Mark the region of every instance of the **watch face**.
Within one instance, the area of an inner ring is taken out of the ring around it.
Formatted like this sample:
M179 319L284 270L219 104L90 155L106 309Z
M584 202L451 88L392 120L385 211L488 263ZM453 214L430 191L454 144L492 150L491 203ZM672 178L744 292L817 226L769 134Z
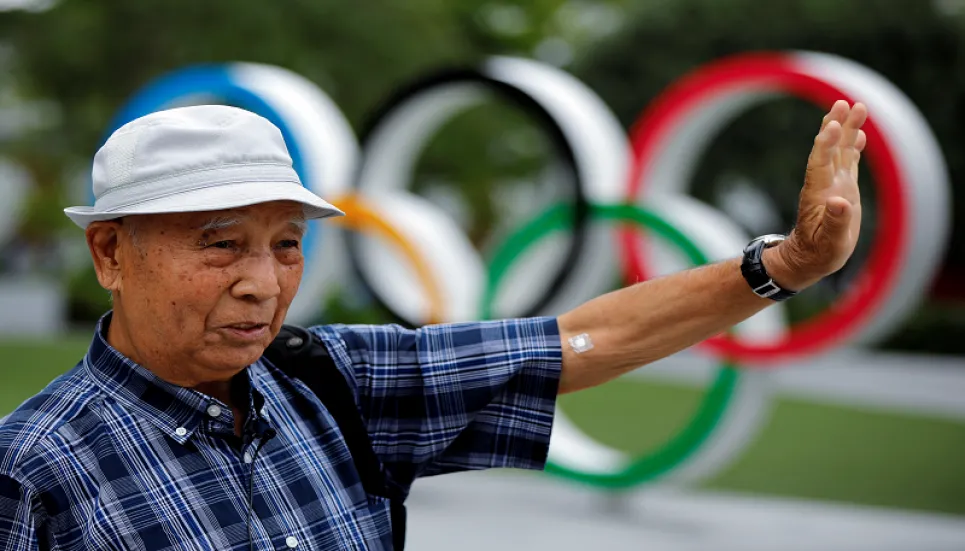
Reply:
M764 242L765 247L771 247L785 240L786 236L779 234L770 234L763 236L759 237L758 239Z

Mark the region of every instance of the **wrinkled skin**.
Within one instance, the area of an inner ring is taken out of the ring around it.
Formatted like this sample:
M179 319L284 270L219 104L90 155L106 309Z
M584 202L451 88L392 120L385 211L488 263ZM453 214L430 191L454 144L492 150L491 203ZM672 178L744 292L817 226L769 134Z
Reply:
M228 383L233 376L258 359L279 330L300 283L304 262L301 247L304 226L302 208L293 202L275 202L222 211L131 216L117 221L95 222L88 227L86 234L100 284L113 293L115 307L107 341L119 351L173 384L200 389L228 403Z

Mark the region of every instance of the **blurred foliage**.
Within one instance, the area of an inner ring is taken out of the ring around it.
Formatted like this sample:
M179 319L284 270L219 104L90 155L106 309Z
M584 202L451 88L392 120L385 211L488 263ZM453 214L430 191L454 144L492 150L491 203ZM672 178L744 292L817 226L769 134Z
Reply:
M214 0L202 2L173 2L169 0L140 0L136 2L104 2L96 0L70 0L59 3L53 10L37 14L21 13L5 15L0 30L16 51L15 70L28 94L55 99L62 107L63 121L57 134L45 146L63 156L91 157L113 113L132 93L158 75L191 64L240 60L278 65L293 70L318 84L332 96L350 119L356 121L394 85L416 73L441 63L473 59L473 49L461 20L439 0L418 0L402 3L373 0L363 9L348 2L315 2L292 0L273 2Z
M77 232L60 211L68 201L60 193L67 184L65 175L87 166L115 112L135 91L162 74L192 64L238 61L265 63L287 68L315 82L335 101L356 129L397 87L420 75L448 66L470 66L487 54L535 55L546 39L563 37L572 49L593 38L596 31L581 24L586 16L613 19L613 12L599 9L606 4L537 0L521 4L482 1L411 0L406 2L370 0L361 5L351 2L287 0L266 3L253 0L208 0L201 2L162 0L112 1L62 0L48 11L0 13L0 44L9 49L8 74L22 98L50 100L60 109L56 125L20 135L16 141L5 143L3 153L33 168L39 192L22 230L35 241L56 239L62 229ZM472 228L478 236L491 221L494 209L484 194L501 174L527 172L543 158L537 154L493 164L484 143L519 116L502 109L503 113L466 114L471 122L459 124L430 146L419 169L423 179L456 181L469 202L482 208ZM90 269L67 275L73 317L85 320L108 305Z
M956 153L965 138L959 129L965 74L961 69L965 30L960 1L884 0L787 0L765 4L748 0L537 0L518 2L419 0L350 2L294 0L119 1L61 0L47 11L0 13L0 86L13 87L23 100L47 102L57 108L54 122L3 142L3 153L31 169L38 187L20 233L38 243L80 233L62 216L61 207L76 200L76 174L85 172L113 114L135 91L163 73L193 64L236 60L284 66L318 84L337 103L357 131L396 87L444 66L473 64L487 54L506 54L540 58L567 67L599 93L626 125L670 83L698 66L728 54L751 50L801 49L832 52L867 65L898 85L922 110L936 132L959 190L965 174L965 159ZM471 207L471 219L462 222L472 240L482 248L502 223L498 201L512 201L521 183L539 188L542 168L552 155L531 121L498 102L463 114L442 128L416 166L415 188L427 194L454 191ZM694 195L709 202L734 178L766 183L786 223L791 219L805 159L821 109L796 100L781 100L757 107L730 126L709 148L694 179ZM110 305L89 268L64 274L76 320L90 320ZM965 353L965 341L955 338L965 327L952 321L945 325L928 323L927 339L909 338L925 332L908 329L893 346ZM849 272L810 292L813 300L796 302L795 315L803 319L835 297ZM350 302L333 304L330 311L357 320L382 319L379 311ZM960 223L948 255L948 267L965 272L965 225ZM929 304L909 325L961 317L931 313ZM958 193L955 219L965 219L965 202ZM873 200L871 181L865 178L865 192Z
M675 0L640 4L621 31L584 52L571 70L596 90L629 129L646 105L674 81L701 65L725 56L744 52L802 50L830 53L864 64L897 85L923 113L941 145L953 184L955 230L946 257L945 274L965 274L965 158L960 153L965 144L962 122L965 115L965 3L955 0L936 1L910 0L783 0L775 3L750 0ZM786 99L757 106L726 127L704 155L692 183L695 197L711 202L729 178L739 177L759 184L782 210L783 226L770 231L786 231L793 222L794 209L806 159L800 152L808 150L822 112L830 106L814 106L797 99ZM905 324L885 347L965 354L965 319L960 315L948 315L949 305L936 296ZM844 282L862 260L871 238L863 238L860 249L842 275L809 292L821 302L833 301ZM816 301L792 301L787 305L800 317L809 317ZM865 205L874 203L872 181L864 171L862 187ZM871 236L878 222L871 209L866 210L863 236ZM953 310L961 313L965 282L953 282L959 302Z
M545 35L558 27L547 23L563 4L562 0L540 0L513 7L476 0L454 3L441 0L368 0L364 6L350 2L287 0L267 3L254 0L208 0L204 2L141 0L134 2L87 0L64 0L51 10L40 13L14 12L0 17L0 37L15 50L14 72L27 95L53 99L62 107L63 124L44 146L64 157L78 156L86 160L94 151L111 116L126 98L157 75L192 64L235 61L259 62L288 68L316 83L333 98L352 123L357 125L392 89L417 75L449 64L468 65L491 53L531 53ZM515 31L495 26L488 15L501 8L514 15L502 19L517 21Z

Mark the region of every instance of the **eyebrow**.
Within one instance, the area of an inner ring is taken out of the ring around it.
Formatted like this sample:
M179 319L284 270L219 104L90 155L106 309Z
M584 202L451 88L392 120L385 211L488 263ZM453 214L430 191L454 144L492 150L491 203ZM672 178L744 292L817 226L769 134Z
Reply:
M242 221L241 217L233 216L219 216L209 220L198 228L198 230L206 233L216 231L223 230L241 223Z
M243 217L237 216L219 216L209 220L199 227L199 231L206 233L209 232L215 232L226 229L239 224L243 221ZM301 234L305 234L308 228L307 223L304 218L300 217L291 218L290 226Z
M308 226L306 221L302 218L293 218L289 224L296 229L302 236L307 232Z

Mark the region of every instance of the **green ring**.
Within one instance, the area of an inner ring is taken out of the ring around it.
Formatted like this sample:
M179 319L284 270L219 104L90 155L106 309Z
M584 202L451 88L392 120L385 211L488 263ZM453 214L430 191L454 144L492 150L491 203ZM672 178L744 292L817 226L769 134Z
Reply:
M546 463L546 472L590 485L611 489L628 488L654 479L673 470L698 450L716 428L734 395L739 373L734 365L725 362L696 412L683 429L661 447L646 455L634 459L621 471L603 474L581 472L550 462ZM497 250L490 261L487 285L482 306L483 318L488 319L491 315L492 305L499 285L513 264L530 247L551 232L569 229L570 213L563 205L554 205L510 235ZM678 230L654 213L632 204L591 205L590 215L592 219L632 223L650 230L661 238L682 250L694 265L706 264L709 260L697 246Z

